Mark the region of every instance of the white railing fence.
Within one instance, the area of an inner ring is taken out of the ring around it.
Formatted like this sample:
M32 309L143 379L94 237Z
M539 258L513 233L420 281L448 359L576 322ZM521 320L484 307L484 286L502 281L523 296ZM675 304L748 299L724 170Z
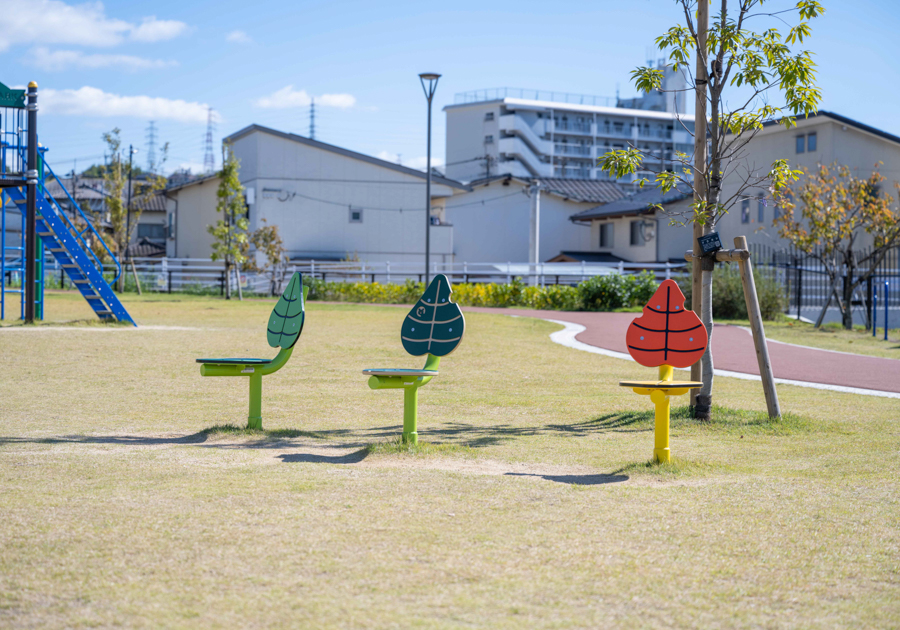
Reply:
M669 263L544 263L532 264L517 262L489 263L452 263L432 262L429 275L444 274L454 283L508 283L518 278L525 282L543 286L559 284L573 285L594 276L616 273L631 274L649 270L660 280L674 277L686 271L685 264ZM284 281L295 271L328 282L365 282L402 283L408 280L423 281L426 273L422 262L360 262L307 260L290 262L278 274L252 272L245 270L239 272L242 290L257 294L280 293ZM134 284L133 275L137 275L144 291L176 292L224 293L226 282L230 282L232 290L237 291L236 273L226 280L223 263L203 259L134 258L134 271L130 262L123 265L123 274L129 287Z

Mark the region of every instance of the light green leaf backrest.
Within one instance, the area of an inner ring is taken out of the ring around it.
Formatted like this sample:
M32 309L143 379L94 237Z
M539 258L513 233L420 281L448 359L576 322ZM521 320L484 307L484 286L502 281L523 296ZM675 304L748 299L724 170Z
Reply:
M267 341L272 348L280 347L286 349L293 347L297 341L302 331L305 317L305 297L309 287L303 287L302 275L297 271L292 277L287 287L273 309L268 322L267 331Z

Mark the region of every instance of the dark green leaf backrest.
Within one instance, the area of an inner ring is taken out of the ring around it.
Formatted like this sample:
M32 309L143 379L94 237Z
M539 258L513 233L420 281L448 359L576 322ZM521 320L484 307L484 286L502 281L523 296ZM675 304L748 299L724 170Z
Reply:
M430 354L440 357L450 354L460 344L465 328L465 320L458 305L450 301L451 287L447 277L441 274L433 279L423 295L406 317L401 328L401 340L406 351L415 356Z
M279 347L286 349L293 347L301 334L305 317L305 294L301 273L294 273L288 285L270 315L267 328L267 339L270 346L274 348Z

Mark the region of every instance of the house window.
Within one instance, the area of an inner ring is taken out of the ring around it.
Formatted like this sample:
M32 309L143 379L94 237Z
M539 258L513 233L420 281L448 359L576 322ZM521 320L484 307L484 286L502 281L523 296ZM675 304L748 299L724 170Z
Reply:
M805 141L805 136L801 135L796 137L796 154L800 154L804 153Z
M600 235L599 246L602 248L610 248L614 247L613 241L614 231L614 223L605 223L600 225Z
M484 138L484 144L492 144L493 142L493 135L486 135Z
M484 120L486 121L490 121L494 120L494 112L486 112L485 115Z
M815 152L817 149L817 134L814 132L807 135L807 152Z
M166 237L166 225L162 224L139 224L137 231L137 238L146 238L149 240L164 240Z
M750 222L750 199L743 199L741 203L741 223L746 224Z
M175 238L174 213L173 212L168 215L168 238L173 239Z
M358 208L350 207L349 214L349 223L363 223L363 208Z
M638 220L630 222L630 245L635 246L644 245L644 240L641 233L641 226L644 221Z
M758 221L761 225L765 222L765 211L766 201L765 197L763 193L759 193L757 198L758 206Z

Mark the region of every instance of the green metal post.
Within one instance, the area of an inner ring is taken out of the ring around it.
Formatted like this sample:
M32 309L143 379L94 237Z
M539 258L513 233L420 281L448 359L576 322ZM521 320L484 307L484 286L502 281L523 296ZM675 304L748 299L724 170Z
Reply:
M261 395L262 375L258 370L249 376L249 381L250 385L249 390L249 404L248 429L262 429L261 405Z
M404 387L404 421L402 437L402 441L405 443L417 444L418 440L417 425L417 407L418 385Z

